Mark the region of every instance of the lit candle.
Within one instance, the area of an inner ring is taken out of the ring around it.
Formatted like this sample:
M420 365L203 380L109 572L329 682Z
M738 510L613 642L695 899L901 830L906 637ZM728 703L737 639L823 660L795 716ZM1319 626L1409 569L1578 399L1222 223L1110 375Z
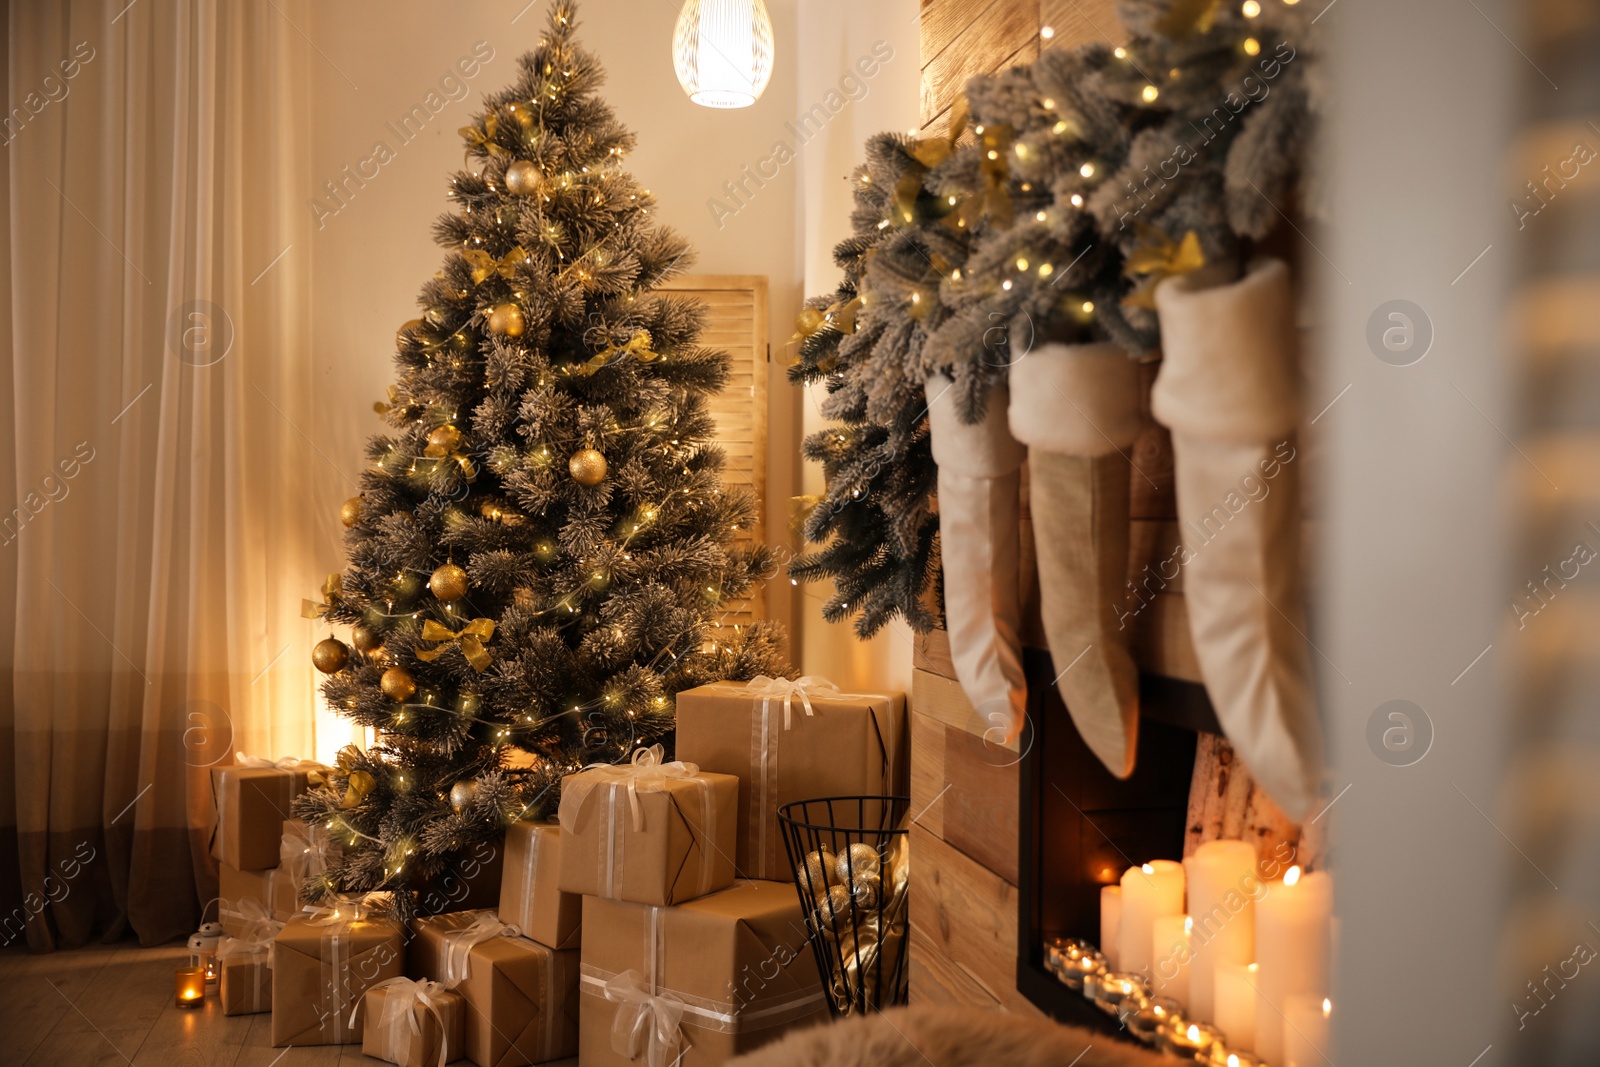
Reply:
M1184 872L1181 863L1168 860L1155 860L1140 867L1130 868L1122 877L1121 913L1119 922L1117 967L1120 971L1149 973L1152 967L1154 920L1161 916L1183 914L1184 888Z
M1190 1003L1191 979L1191 940L1192 920L1187 914L1156 917L1153 924L1153 986L1159 995L1170 998L1187 1007Z
M1100 895L1100 947L1110 970L1119 970L1118 944L1122 898L1122 888L1118 885L1102 887Z
M1285 1005L1284 1060L1286 1067L1321 1067L1332 1062L1329 1045L1329 1033L1332 1007L1330 999L1296 995L1288 998Z
M1205 1062L1208 1067L1264 1067L1263 1061L1247 1051L1237 1051L1222 1043L1213 1046Z
M1223 1037L1219 1029L1202 1023L1180 1021L1178 1024L1157 1032L1157 1048L1189 1060L1202 1060Z
M1255 1050L1258 995L1256 990L1258 970L1257 964L1241 964L1219 963L1215 968L1214 1000L1211 1021L1228 1036L1228 1047L1243 1050Z
M175 973L176 1004L181 1007L199 1007L203 1003L205 992L205 968L203 966L178 968Z
M1254 1051L1274 1065L1283 1060L1285 1027L1281 1015L1290 996L1307 996L1318 1002L1328 995L1328 965L1332 903L1331 877L1323 871L1302 875L1299 867L1291 867L1282 882L1269 885L1267 895L1256 904L1256 955L1259 966L1258 989L1264 1004L1259 1013Z
M1202 1019L1214 1019L1213 992L1217 964L1247 964L1254 959L1254 911L1251 890L1258 886L1256 871L1257 858L1254 847L1245 841L1219 840L1200 844L1192 855L1184 860L1188 912L1194 921L1190 942L1194 963L1189 977L1189 1013Z

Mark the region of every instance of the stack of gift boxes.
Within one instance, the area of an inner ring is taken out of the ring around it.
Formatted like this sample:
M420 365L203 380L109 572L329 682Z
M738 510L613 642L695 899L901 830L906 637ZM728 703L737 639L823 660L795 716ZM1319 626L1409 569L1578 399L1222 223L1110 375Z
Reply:
M842 694L824 682L758 679L755 683L716 683L677 695L677 762L663 762L659 748L638 750L628 764L590 768L565 778L558 822L513 822L499 847L484 849L461 875L424 889L410 929L377 917L378 903L355 900L297 911L295 891L340 846L325 829L287 819L288 800L306 787L305 767L220 768L216 771L223 886L223 999L226 1012L271 1011L274 1045L361 1044L366 1054L400 1064L435 1064L465 1057L481 1067L512 1067L578 1056L585 1067L662 1064L710 1067L827 1015L827 1006L777 815L784 803L818 796L894 794L904 785L904 699L898 695Z

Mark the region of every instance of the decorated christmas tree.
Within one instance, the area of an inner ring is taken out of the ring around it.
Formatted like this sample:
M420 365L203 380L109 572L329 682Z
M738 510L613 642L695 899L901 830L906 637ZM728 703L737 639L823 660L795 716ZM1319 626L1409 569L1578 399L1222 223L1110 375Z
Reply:
M755 517L754 498L723 485L706 402L729 374L726 355L696 346L703 314L692 301L650 293L686 262L686 242L652 221L652 199L621 165L634 140L596 93L603 71L574 41L574 4L555 0L546 32L511 87L489 96L466 137L469 167L450 182L451 209L433 226L446 260L419 297L423 315L398 330L395 385L381 410L392 430L371 440L362 492L343 506L349 566L330 580L313 612L350 629L349 645L331 635L314 652L330 706L377 734L369 749L345 748L326 784L297 801L298 814L325 822L346 846L344 858L302 890L312 900L343 891L393 890L402 914L418 909L417 888L453 869L466 851L499 835L510 820L553 815L562 776L594 762L626 762L639 747L672 739L675 693L713 680L782 673L776 631L761 623L742 632L715 624L723 602L743 596L774 567L766 548L734 549L734 531Z

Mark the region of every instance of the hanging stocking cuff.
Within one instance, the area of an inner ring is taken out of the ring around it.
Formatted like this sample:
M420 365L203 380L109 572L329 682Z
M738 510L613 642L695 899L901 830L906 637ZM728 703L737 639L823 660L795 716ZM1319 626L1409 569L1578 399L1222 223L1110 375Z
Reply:
M1009 411L1010 430L1017 440L1030 447L1048 451L1090 457L1129 450L1140 432L1140 385L1137 365L1122 348L1111 344L1073 345L1048 344L1036 349L1010 368L1011 401Z

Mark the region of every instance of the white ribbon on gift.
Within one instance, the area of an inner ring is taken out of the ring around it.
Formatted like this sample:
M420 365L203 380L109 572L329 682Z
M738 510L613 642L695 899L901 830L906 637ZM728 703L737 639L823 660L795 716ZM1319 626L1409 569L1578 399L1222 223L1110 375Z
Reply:
M322 765L310 760L302 760L296 757L282 757L276 760L263 757L250 756L238 751L235 755L235 762L234 766L253 769L263 769L274 768L284 770L288 770L297 768L304 764L309 767L314 766L318 769L322 769Z
M677 1051L683 1042L681 1025L685 1009L684 1002L670 993L651 993L639 971L628 970L616 975L604 983L603 992L606 999L618 1005L611 1032L611 1043L614 1051L632 1062L644 1058L646 1067L665 1067L678 1059Z
M629 764L590 764L580 774L565 778L557 817L564 831L574 833L579 812L590 794L601 787L607 790L604 836L607 842L599 857L602 895L615 900L624 858L623 851L624 828L617 822L617 793L625 788L630 808L632 829L637 833L645 830L644 814L639 798L640 792L665 792L670 780L686 781L697 786L702 808L700 827L706 849L714 848L716 812L711 800L709 783L701 777L698 765L682 761L663 762L664 748L659 744L634 751ZM713 866L708 855L701 864L702 878L698 895L709 893L713 876Z
M330 983L334 1002L326 1016L333 1018L334 1028L331 1043L342 1044L346 1039L345 1011L350 999L349 953L350 949L348 934L351 925L367 918L367 908L365 900L339 896L332 905L305 905L298 917L312 925L324 927L322 956L328 961L332 977Z
M422 1033L420 1019L424 1011L431 1013L440 1025L439 1067L446 1067L449 1050L447 1029L442 1011L448 989L438 982L396 977L369 986L368 992L381 989L386 993L383 1011L378 1020L367 1019L369 1026L375 1025L383 1035L386 1052L390 1055L398 1055L405 1044L408 1025L412 1034L420 1037ZM350 1014L349 1026L353 1029L365 999L364 995Z
M779 698L783 700L784 730L792 729L792 709L794 698L798 696L805 714L809 717L815 715L810 698L811 693L821 696L836 697L842 695L836 684L823 676L807 676L793 679L758 676L747 683L745 687L752 696L762 699L764 714L769 712L771 701Z
M237 957L250 960L253 964L253 989L251 1011L258 1012L263 1010L263 972L273 966L275 938L285 924L273 919L256 900L243 900L237 912L245 921L244 932L240 937L222 937L217 950L219 965Z
M333 844L330 835L320 823L305 823L304 834L286 830L280 841L280 867L295 886L297 892L307 879L326 872L333 853Z
M447 932L443 937L444 946L443 973L440 977L444 988L453 989L468 978L470 954L473 946L496 937L521 937L521 931L517 926L503 923L494 909L477 912L472 923L465 927Z

